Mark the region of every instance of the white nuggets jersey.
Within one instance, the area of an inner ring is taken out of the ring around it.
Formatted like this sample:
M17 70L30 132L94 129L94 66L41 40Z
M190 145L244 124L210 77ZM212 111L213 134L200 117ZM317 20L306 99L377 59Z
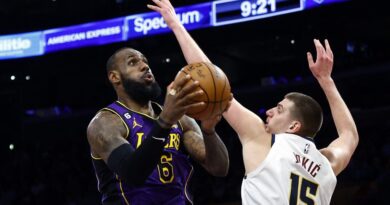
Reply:
M311 139L298 136L297 135L284 133L285 134L277 134L272 136L272 148L263 162L253 171L247 174L244 178L241 189L242 205L298 205L302 204L313 205L329 205L330 201L337 182L336 177L327 158L320 153Z

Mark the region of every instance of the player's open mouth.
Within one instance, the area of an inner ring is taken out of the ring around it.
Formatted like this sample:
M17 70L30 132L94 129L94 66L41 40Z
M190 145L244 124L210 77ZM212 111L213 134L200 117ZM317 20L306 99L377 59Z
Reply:
M152 74L148 72L149 73L147 73L143 75L143 79L148 82L153 82L153 78L154 79Z

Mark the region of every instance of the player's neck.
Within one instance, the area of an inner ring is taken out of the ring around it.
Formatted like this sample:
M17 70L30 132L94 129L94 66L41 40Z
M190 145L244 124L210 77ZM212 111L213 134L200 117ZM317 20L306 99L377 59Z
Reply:
M119 95L118 100L120 102L128 108L128 109L141 113L151 116L154 116L154 112L151 103L151 101L149 101L146 103L139 103L130 98L124 97L120 97Z

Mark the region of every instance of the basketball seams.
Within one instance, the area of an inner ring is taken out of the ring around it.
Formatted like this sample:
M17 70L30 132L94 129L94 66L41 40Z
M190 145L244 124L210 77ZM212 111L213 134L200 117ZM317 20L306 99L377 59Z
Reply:
M207 92L205 92L205 88L203 87L201 87L203 86L199 84L199 87L203 90L205 95L206 95L207 101L207 102L211 102L210 99L210 98ZM186 74L190 75L191 78L189 78L193 81L196 81L192 78L191 74L183 70L181 72L185 73Z
M208 108L210 105L210 98L207 92L206 93L204 87L202 87L199 83L199 87L203 90L203 92L206 96L207 100L206 107L205 105L204 109L202 109L196 112L190 112L186 114L195 115L201 113L208 109ZM195 81L192 76L191 73L186 71L186 70L183 69L180 71L186 74L190 75L190 79L193 81Z
M221 94L219 95L221 96L217 96L217 87L215 81L214 74L215 76L220 75L216 73L219 72L223 72L219 70L219 68L215 67L217 68L213 69L214 75L212 75L214 84L215 96L215 101L209 103L213 103L214 104L214 108L219 107L219 112L222 112L224 110L223 107L224 102L230 98L224 98L225 96L225 90L227 86L227 80L228 80L226 75L223 75L224 79L223 80L224 83L219 93ZM219 83L218 85L220 85ZM219 99L217 98L219 97Z
M225 94L225 92L227 81L227 77L225 76L224 80L224 84L222 90L221 99L223 99ZM220 101L219 108L220 106L220 111L223 111L223 106L224 100Z
M208 63L201 63L205 65L211 75L210 75L212 79L212 83L214 90L214 99L213 97L214 101L217 97L216 94L217 96L217 90L213 71L215 71L215 69L212 69L210 68ZM212 112L213 114L216 107L215 103L212 103L213 106L211 110L210 114L211 116ZM210 104L210 101L209 102Z
M199 81L199 88L195 89L202 89L205 94L196 101L205 101L205 106L197 107L199 108L189 109L186 114L198 120L207 119L214 114L221 114L224 109L227 105L228 101L230 98L230 87L229 82L227 77L221 69L211 63L207 62L200 62L198 63L190 64L183 68L179 73L178 79L183 77L186 75L190 75L190 79L194 82L195 80Z

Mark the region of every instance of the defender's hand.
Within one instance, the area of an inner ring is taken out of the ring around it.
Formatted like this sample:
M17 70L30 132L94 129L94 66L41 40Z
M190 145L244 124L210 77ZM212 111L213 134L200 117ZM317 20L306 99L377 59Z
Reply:
M222 115L215 115L205 120L202 120L201 123L201 129L203 132L204 133L210 135L214 133L215 131L215 127L221 119L222 117Z
M148 4L147 6L148 8L157 12L161 14L169 28L173 29L174 25L175 26L181 25L180 21L177 16L173 6L172 5L169 0L153 0L153 2L157 5L152 5Z
M223 113L222 113L215 115L205 120L202 120L201 123L201 128L203 132L207 134L211 134L211 133L215 132L215 127L219 122L221 120L222 116ZM233 98L233 94L231 92L230 97L228 104L226 108L223 112L225 112L228 110L232 102Z
M333 53L330 47L329 43L327 39L325 39L325 49L318 39L314 39L314 43L316 48L317 57L315 63L312 56L311 52L307 52L307 56L309 67L311 71L315 78L319 79L323 78L327 78L331 76L331 74L333 66Z

